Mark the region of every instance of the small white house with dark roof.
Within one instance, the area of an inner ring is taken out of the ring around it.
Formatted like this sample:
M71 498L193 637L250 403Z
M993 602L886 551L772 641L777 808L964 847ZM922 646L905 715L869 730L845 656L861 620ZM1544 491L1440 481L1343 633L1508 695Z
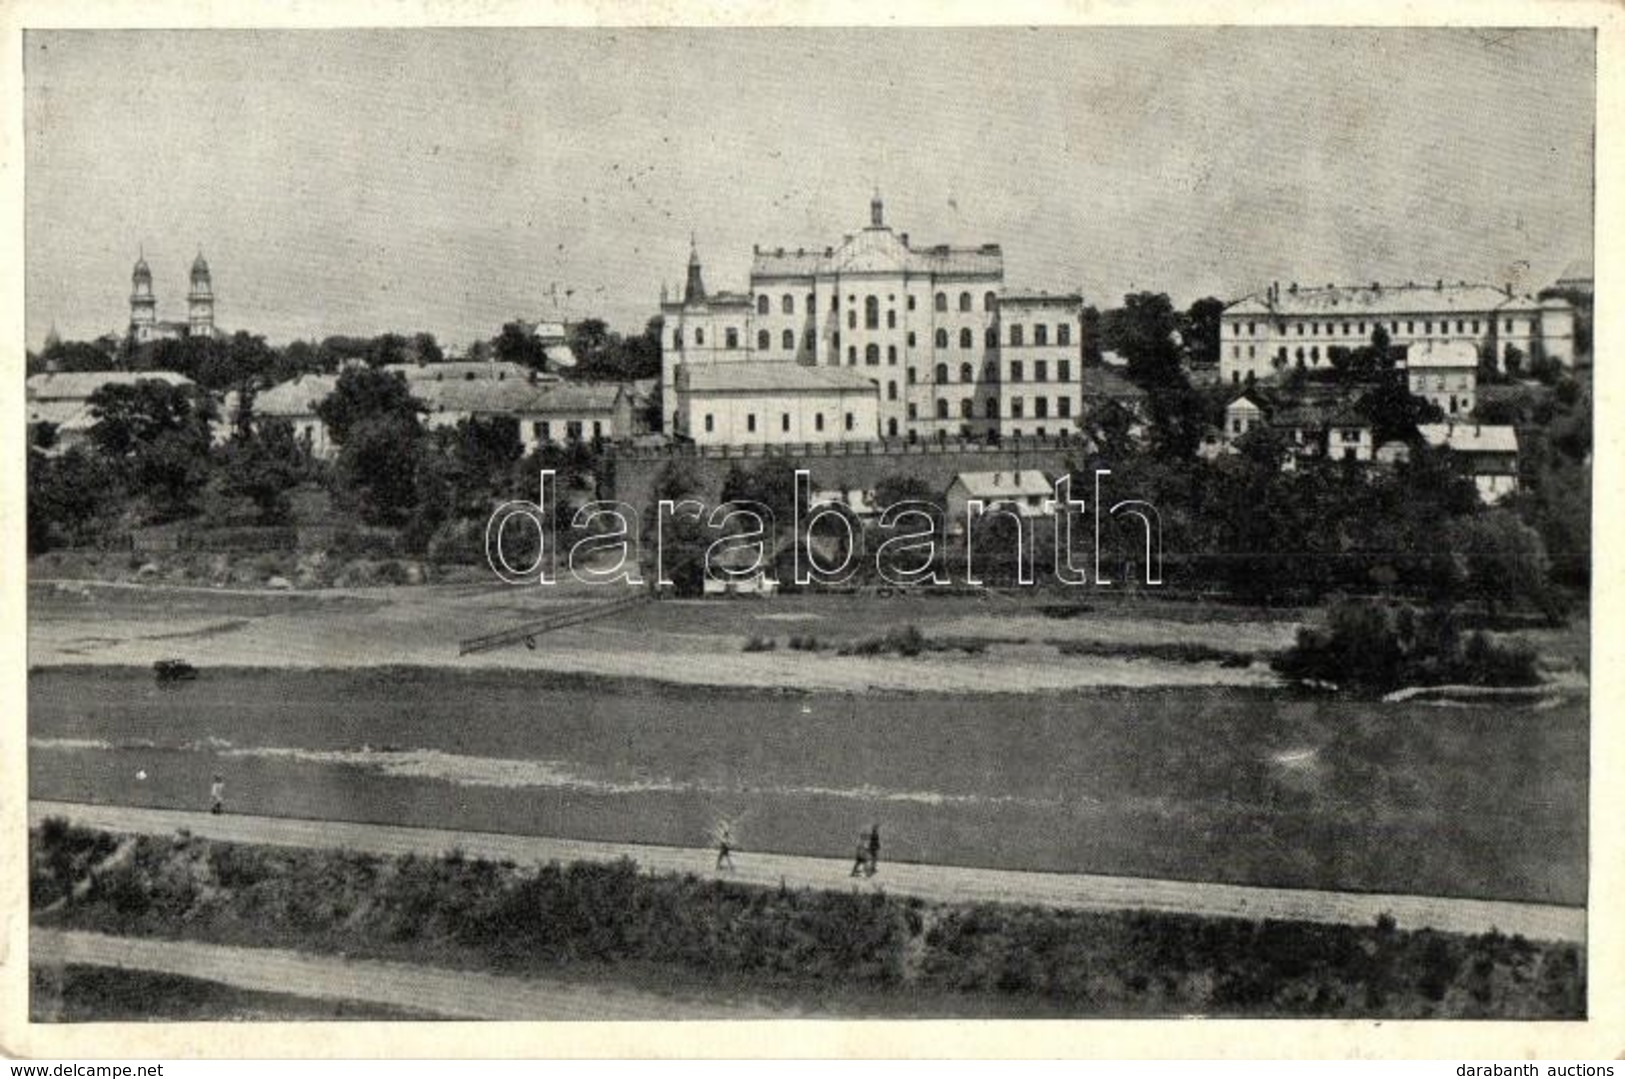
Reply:
M1010 470L963 472L958 474L946 492L948 520L962 523L968 515L968 503L979 500L987 511L997 506L1008 508L1023 517L1045 517L1054 515L1054 487L1047 475L1040 470Z
M1244 436L1254 428L1265 425L1268 421L1268 411L1253 395L1244 393L1231 401L1226 407L1223 433L1226 441L1232 443Z
M1448 449L1451 454L1463 460L1483 502L1494 503L1518 491L1519 450L1516 429L1509 425L1489 425L1466 423L1420 424L1418 430L1423 441L1432 447Z
M1412 395L1425 399L1438 406L1447 417L1466 416L1476 407L1477 373L1480 348L1467 340L1432 343L1411 349L1406 362L1406 374L1408 389Z

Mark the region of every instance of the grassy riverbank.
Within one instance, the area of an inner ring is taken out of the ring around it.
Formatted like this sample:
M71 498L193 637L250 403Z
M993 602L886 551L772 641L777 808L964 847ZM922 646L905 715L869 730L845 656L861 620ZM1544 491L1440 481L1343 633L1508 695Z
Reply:
M454 857L384 859L347 853L264 848L179 837L130 839L115 856L100 834L52 823L32 835L35 924L132 936L174 936L211 943L281 948L545 977L622 978L732 996L757 992L781 1000L812 999L838 1011L865 997L884 998L900 1014L1021 1014L1124 1015L1167 1014L1515 1018L1576 1017L1584 1013L1584 949L1501 937L1400 931L1385 923L1359 928L1154 914L1063 912L1031 907L937 904L873 893L757 888L688 876L646 876L630 863L524 867Z

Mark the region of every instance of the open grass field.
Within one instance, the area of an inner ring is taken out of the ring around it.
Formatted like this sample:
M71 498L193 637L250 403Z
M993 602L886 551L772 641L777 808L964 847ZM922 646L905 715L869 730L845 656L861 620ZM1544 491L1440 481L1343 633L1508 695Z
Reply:
M726 818L741 849L844 856L871 822L880 821L891 860L1584 904L1586 887L1588 722L1583 699L1542 706L1391 704L1293 698L1278 690L1178 688L999 694L731 690L509 670L206 668L200 682L160 691L146 669L45 667L30 676L30 796L71 801L202 808L213 772L225 775L229 808L242 812L685 845L704 844Z

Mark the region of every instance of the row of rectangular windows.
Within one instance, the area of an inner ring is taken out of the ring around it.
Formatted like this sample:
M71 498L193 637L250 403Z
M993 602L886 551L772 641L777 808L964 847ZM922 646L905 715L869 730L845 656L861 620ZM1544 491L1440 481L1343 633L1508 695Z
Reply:
M1045 346L1049 344L1048 325L1040 323L1033 326L1033 346ZM1060 347L1071 347L1070 325L1063 323L1056 326L1055 344ZM1009 326L1008 343L1012 346L1025 346L1024 328L1020 323ZM756 346L758 351L766 351L772 348L772 334L766 329L758 331ZM959 335L959 348L966 349L974 347L975 337L971 328L961 328ZM732 350L740 348L738 328L725 329L725 348ZM795 331L786 328L781 335L781 348L787 352L796 348ZM950 339L947 328L939 328L935 335L936 348L948 348ZM998 347L998 330L990 327L984 333L985 346L991 348ZM672 343L674 349L683 349L682 329L674 329ZM815 331L808 329L805 333L805 345L810 351L815 345ZM704 346L704 328L695 328L695 346ZM911 330L907 337L908 348L916 347L916 334ZM833 348L840 349L840 336L838 332L832 336ZM894 318L888 325L895 326Z
M866 322L873 328L878 325L880 298L872 294L866 296L863 304ZM786 293L780 298L781 313L788 315L795 313L795 299L793 294ZM959 293L957 305L959 311L966 312L973 310L973 297L969 291ZM757 295L756 308L758 315L770 314L771 302L770 297L766 293ZM949 298L947 292L937 292L935 296L935 310L941 312L949 311ZM996 293L988 290L983 297L983 311L995 311L998 302ZM805 297L805 314L815 313L815 295L809 292ZM908 311L916 310L916 297L909 294L906 298ZM830 311L839 311L839 295L831 295ZM849 304L856 308L857 300L855 295L848 295ZM895 293L887 296L887 303L895 303Z
M1049 397L1034 397L1033 402L1034 418L1043 419L1050 418ZM1067 420L1072 414L1072 400L1066 397L1058 397L1056 401L1056 417ZM1010 408L1009 417L1015 419L1024 418L1025 400L1020 396L1009 398ZM984 402L984 418L989 419L999 419L999 398L988 397ZM935 403L936 419L950 419L951 404L946 398L938 398ZM966 397L959 402L960 419L974 419L974 401ZM907 415L910 421L918 419L917 404L909 403Z
M542 442L552 442L552 425L550 421L535 421L532 430L535 439ZM565 423L566 438L570 441L580 441L584 435L584 424L579 421L569 421ZM602 421L593 420L591 424L592 438L598 439L603 437Z
M704 430L708 433L715 433L715 416L709 413L704 415ZM747 431L753 433L757 431L757 417L755 413L749 413L746 417ZM821 432L825 430L825 413L819 412L814 415L815 430ZM844 416L845 430L849 432L855 430L855 415L848 411ZM791 413L781 413L781 430L788 433L791 429Z
M1308 334L1333 336L1337 334L1338 323L1329 321L1324 323L1311 321L1294 323L1298 336L1304 336L1306 325ZM1454 333L1463 334L1470 332L1475 335L1482 333L1482 321L1478 319L1456 319ZM1341 334L1346 337L1356 333L1363 336L1367 333L1367 321L1341 323ZM1424 334L1433 335L1435 322L1431 319L1422 321ZM1437 320L1441 334L1450 334L1450 319ZM1405 320L1405 334L1415 335L1417 320ZM1516 320L1508 318L1504 323L1505 333L1515 333ZM1256 322L1247 322L1244 327L1247 336L1256 336ZM1392 320L1388 324L1390 334L1400 334L1400 321ZM1276 333L1284 334L1288 332L1288 323L1277 322ZM1238 322L1232 324L1234 336L1242 336L1243 326ZM1371 327L1381 326L1382 322L1372 322Z
M1023 361L1010 361L1006 382L1025 382L1025 367ZM1032 382L1050 382L1048 361L1034 361ZM1061 360L1056 363L1056 381L1065 383L1071 381L1071 361ZM973 364L965 363L958 367L958 382L969 383L976 380L976 369ZM934 381L940 385L951 382L949 364L937 364L934 370ZM991 362L985 365L983 372L985 381L997 381L999 377L997 365ZM907 370L907 380L910 385L917 382L917 368L910 366ZM874 365L879 361L871 360L868 365Z

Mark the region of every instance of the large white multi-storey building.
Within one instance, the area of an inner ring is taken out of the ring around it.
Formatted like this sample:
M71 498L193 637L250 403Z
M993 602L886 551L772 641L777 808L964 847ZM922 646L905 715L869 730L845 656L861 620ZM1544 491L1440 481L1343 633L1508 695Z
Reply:
M806 433L805 441L855 441L871 439L1051 435L1073 429L1081 407L1081 298L1078 294L1004 293L1003 253L999 245L918 247L886 225L879 196L871 202L870 225L833 246L817 249L755 248L748 293L706 292L698 252L692 252L682 298L663 301L663 410L669 431L699 439L694 421L705 412L702 402L681 399L684 392L727 393L729 364L842 368L865 378L875 393L875 425L842 423L817 424L817 412L829 410L829 385L797 377L784 377L773 427ZM768 441L766 433L730 428L729 438L750 441ZM704 379L681 380L679 368L715 367ZM754 372L740 383L757 390L772 380ZM841 391L850 396L850 378Z
M1382 285L1312 288L1270 286L1265 292L1240 301L1224 311L1221 330L1220 377L1226 384L1241 384L1249 375L1261 380L1297 367L1313 369L1330 365L1334 349L1354 349L1368 344L1379 325L1387 332L1392 346L1403 357L1412 346L1430 347L1451 342L1470 342L1482 357L1503 366L1514 352L1528 358L1538 354L1571 366L1574 361L1574 311L1565 299L1542 300L1486 285L1448 284L1441 281L1431 285Z

